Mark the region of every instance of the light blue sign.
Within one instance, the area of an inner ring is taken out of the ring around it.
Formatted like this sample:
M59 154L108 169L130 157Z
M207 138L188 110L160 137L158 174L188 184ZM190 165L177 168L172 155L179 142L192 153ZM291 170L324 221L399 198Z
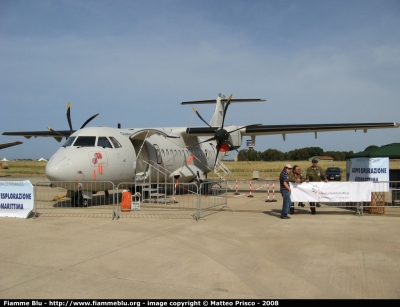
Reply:
M34 205L34 193L33 187L30 181L26 180L27 181L0 181L0 217L8 217L27 218L29 214L33 209Z

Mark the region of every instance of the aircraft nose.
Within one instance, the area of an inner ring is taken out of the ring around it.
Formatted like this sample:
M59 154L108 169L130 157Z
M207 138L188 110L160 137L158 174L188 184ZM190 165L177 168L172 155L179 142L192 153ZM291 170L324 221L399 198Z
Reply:
M65 180L66 173L68 173L68 169L71 164L71 161L64 155L55 154L49 161L46 166L45 171L47 178L51 181L58 181Z

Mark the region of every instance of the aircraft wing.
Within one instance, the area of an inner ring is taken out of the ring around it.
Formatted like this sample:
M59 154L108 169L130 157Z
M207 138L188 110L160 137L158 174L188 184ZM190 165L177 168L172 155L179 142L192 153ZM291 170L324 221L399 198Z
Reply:
M319 132L340 131L355 130L353 131L362 130L366 132L370 129L397 128L399 127L399 123L390 122L384 123L354 123L332 124L310 124L288 125L270 125L250 126L245 128L245 132L242 132L242 135L246 136L257 135L290 134L295 133Z
M341 131L352 130L362 130L365 132L370 129L398 128L400 124L393 122L388 122L384 123L354 123L332 124L305 124L283 125L256 125L243 127L240 131L242 136L272 135L281 134L284 136L287 134L314 132L315 134L318 132ZM218 128L219 127L191 127L186 130L187 134L195 136L213 135ZM228 132L229 132L228 126L226 127Z
M13 136L22 136L28 139L32 137L51 137L55 138L58 142L61 142L62 138L66 138L76 130L69 130L53 131L47 130L49 131L36 131L16 132L3 132L2 135Z
M23 143L19 141L15 141L15 142L6 143L0 144L0 149L2 149L18 145L22 144Z

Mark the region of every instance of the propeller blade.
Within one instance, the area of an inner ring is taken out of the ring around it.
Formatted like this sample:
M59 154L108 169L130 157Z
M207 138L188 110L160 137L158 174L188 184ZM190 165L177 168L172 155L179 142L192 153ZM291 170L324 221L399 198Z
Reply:
M225 152L229 151L233 146L230 144L231 143L227 141L223 143L218 147L220 148L220 152Z
M246 161L250 166L253 171L253 168L251 164L248 159ZM239 150L235 148L234 148L238 153L239 154L240 154Z
M212 128L214 128L210 126L209 123L206 122L198 112L196 108L194 106L193 109L197 116L207 125Z
M91 117L82 125L80 129L84 128L89 122L99 115L99 113L96 114Z
M216 164L220 150L220 147L218 146L216 147L217 151L216 156L214 163L214 170L216 165Z
M255 126L259 126L263 124L253 124L251 125L247 125L236 129L228 132L229 134L238 130L245 128Z
M233 94L231 94L225 106L223 117L221 129L224 127L224 122L228 107L231 101Z
M72 133L73 130L71 122L70 111L70 106L71 108L70 102L68 102L67 111L67 118L71 133Z
M195 144L188 146L184 146L187 148L195 146L203 143L208 142L215 139L214 137L211 138L206 140Z

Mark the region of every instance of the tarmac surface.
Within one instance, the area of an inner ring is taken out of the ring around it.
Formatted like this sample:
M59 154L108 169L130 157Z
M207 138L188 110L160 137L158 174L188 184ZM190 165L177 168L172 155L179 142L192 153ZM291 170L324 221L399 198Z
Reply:
M117 220L106 214L84 212L85 208L39 211L40 216L34 219L0 218L0 299L289 299L400 299L400 209L394 208L384 214L373 214L355 215L353 210L323 206L317 209L317 214L311 216L309 208L296 207L296 212L287 220L279 219L282 202L280 194L275 192L276 202L265 202L267 196L266 192L255 191L249 198L244 186L239 197L234 197L234 190L229 191L228 206L233 209L225 208L197 221L188 212L164 214L146 211L123 215ZM0 180L15 180L8 177Z

